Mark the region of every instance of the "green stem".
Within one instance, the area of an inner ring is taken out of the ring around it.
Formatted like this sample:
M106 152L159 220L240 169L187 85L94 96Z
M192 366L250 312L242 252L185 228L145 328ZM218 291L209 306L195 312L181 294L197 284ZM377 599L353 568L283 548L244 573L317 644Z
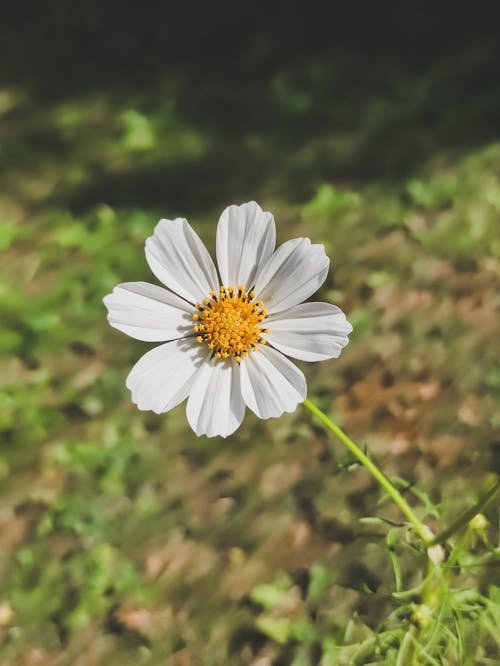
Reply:
M360 447L343 432L343 430L332 421L315 405L308 398L304 402L304 406L316 416L326 428L332 432L349 450L357 459L370 473L392 499L412 525L415 531L426 546L430 546L431 540L425 527L415 514L412 509L397 489L378 467L364 454Z
M451 536L464 527L479 513L485 509L493 500L500 489L500 476L495 483L491 486L489 490L484 493L476 504L468 509L462 514L447 528L435 536L431 541L431 545L439 544L448 540L450 536Z

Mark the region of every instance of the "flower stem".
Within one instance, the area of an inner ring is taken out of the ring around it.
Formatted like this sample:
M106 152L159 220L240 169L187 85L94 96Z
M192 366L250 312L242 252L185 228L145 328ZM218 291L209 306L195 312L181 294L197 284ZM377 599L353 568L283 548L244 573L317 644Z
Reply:
M338 426L321 410L308 399L304 400L304 406L318 418L324 426L334 434L349 450L357 459L370 473L392 499L412 525L417 534L426 546L429 546L431 542L428 531L422 522L420 521L404 498L397 489L372 460L370 460L356 443L344 433L342 429Z
M443 543L448 540L450 536L454 535L458 531L467 526L468 522L474 518L477 514L481 512L492 502L496 495L500 490L500 476L496 481L480 498L476 504L468 509L462 514L447 528L432 538L431 545Z

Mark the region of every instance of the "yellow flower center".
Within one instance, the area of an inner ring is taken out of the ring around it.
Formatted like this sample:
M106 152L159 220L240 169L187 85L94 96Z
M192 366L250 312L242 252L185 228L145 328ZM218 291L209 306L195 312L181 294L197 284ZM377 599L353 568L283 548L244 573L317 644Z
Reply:
M205 342L214 353L216 357L226 359L233 356L238 363L241 358L247 356L249 351L257 349L257 344L267 344L260 334L269 332L269 329L260 327L267 314L262 301L254 302L255 293L246 291L244 287L240 285L236 290L231 286L221 286L218 294L214 291L210 291L210 298L206 298L202 304L196 304L197 312L192 316L195 322L194 331L199 334L196 339L200 343Z

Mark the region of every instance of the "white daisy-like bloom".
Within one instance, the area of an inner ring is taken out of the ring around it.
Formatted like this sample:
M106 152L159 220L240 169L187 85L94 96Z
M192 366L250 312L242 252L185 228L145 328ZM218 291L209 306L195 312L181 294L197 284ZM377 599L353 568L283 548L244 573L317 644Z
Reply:
M338 306L319 302L305 302L323 283L328 273L329 261L323 246L303 237L289 240L275 249L276 232L273 214L263 211L256 202L232 205L224 210L218 223L216 241L217 269L202 241L185 219L161 220L145 244L146 259L153 273L166 288L144 282L121 283L104 298L110 325L138 340L163 343L143 355L128 374L126 384L138 409L165 413L187 399L187 420L197 435L226 437L239 428L247 406L260 418L265 419L293 411L307 397L306 381L302 372L287 356L306 361L318 361L338 357L353 328Z

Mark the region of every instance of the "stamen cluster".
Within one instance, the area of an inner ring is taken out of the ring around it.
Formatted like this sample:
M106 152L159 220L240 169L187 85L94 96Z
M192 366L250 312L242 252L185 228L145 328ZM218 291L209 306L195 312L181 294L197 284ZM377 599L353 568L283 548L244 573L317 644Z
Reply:
M199 334L196 339L200 343L205 342L214 353L216 357L226 359L232 356L238 362L251 351L255 351L258 344L266 344L266 340L261 337L261 333L268 333L269 329L260 327L267 314L262 301L253 302L255 295L254 291L246 292L244 286L239 285L236 290L231 286L221 286L218 294L214 291L210 291L210 298L205 298L203 304L196 304L197 312L192 316L195 322L194 331Z

